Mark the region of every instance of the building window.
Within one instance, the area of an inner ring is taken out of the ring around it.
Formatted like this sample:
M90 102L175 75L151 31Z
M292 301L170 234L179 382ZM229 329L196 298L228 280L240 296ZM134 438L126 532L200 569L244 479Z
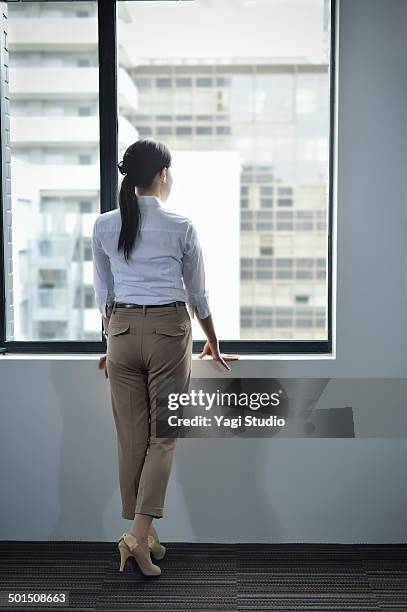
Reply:
M266 220L270 221L273 219L273 215L274 215L273 211L269 211L257 210L256 213L256 219L261 220Z
M158 136L164 136L171 135L173 130L172 129L171 127L165 126L158 126L156 130Z
M88 106L80 106L78 109L78 115L81 116L90 116L92 115L92 111L90 107Z
M303 295L296 295L295 298L295 302L298 303L308 303L309 301L309 296Z
M176 129L176 134L179 135L191 135L192 133L192 127L182 126L177 126Z
M191 87L192 85L192 78L176 78L176 83L175 81L176 87Z
M196 133L199 135L208 135L212 134L212 127L210 126L197 126L196 129Z
M92 209L92 201L90 200L83 200L79 202L80 212L81 213L89 213L93 212ZM95 211L96 213L96 208Z
M150 136L152 135L152 131L151 127L145 126L138 126L137 128L140 137Z
M292 195L292 188L290 187L278 187L278 196L283 195L287 196L288 195Z
M169 78L157 78L156 81L156 86L159 88L163 88L161 87L167 88L171 87L172 83L172 80Z
M136 86L140 88L147 88L152 87L153 81L153 79L151 78L139 77L135 77L134 80Z
M79 154L79 164L82 165L91 165L92 163L92 158L90 154Z
M212 87L213 83L213 82L212 78L204 77L206 78L199 78L199 76L196 80L196 83L197 87Z
M219 87L229 87L231 84L231 79L226 77L218 77L216 80L216 86Z
M231 130L230 126L217 126L216 129L216 133L219 135L229 135L231 134Z

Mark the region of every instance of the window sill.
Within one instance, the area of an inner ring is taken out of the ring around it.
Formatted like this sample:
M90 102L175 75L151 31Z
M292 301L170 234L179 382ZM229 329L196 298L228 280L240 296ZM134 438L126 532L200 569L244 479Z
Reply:
M99 359L103 353L89 353L85 354L81 353L74 354L57 354L51 353L47 354L23 353L9 353L5 354L0 354L0 360L30 360L34 361L38 360L73 361L94 361ZM270 361L277 360L281 361L312 360L336 360L336 355L329 353L324 354L319 353L317 354L244 354L239 356L239 362L260 361ZM193 354L193 361L200 362L213 362L209 357L202 360L198 358L197 354Z

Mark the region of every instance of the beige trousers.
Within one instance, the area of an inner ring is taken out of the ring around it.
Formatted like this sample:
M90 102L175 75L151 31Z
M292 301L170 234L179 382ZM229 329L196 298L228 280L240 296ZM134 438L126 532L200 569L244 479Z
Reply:
M163 307L136 309L114 308L108 325L107 350L107 362L106 366L110 384L112 408L117 432L118 467L122 506L122 517L133 520L135 513L147 514L157 518L163 517L165 497L177 440L177 436L164 437L170 433L157 426L171 414L165 401L169 393L188 393L191 370L192 348L191 320L185 306L179 303L176 307Z

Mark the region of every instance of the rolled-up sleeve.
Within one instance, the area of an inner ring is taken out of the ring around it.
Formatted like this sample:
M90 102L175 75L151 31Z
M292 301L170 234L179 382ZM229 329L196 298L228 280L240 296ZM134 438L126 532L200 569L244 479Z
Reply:
M209 296L205 281L205 272L202 249L194 225L189 222L186 234L183 258L183 279L187 297L187 303L191 309L191 315L194 316L194 309L197 308L198 314L201 319L207 318L211 314L209 304Z
M115 297L114 290L114 281L110 265L110 261L108 256L103 249L100 239L97 233L97 218L93 226L92 243L93 265L93 279L95 298L97 306L103 318L106 317L106 307L113 303Z

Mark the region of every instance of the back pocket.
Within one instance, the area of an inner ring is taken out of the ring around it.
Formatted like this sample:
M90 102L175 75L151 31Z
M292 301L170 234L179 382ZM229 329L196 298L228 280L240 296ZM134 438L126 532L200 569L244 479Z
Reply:
M175 324L166 326L158 326L154 329L154 333L169 336L178 336L185 335L187 328L186 324L181 324L177 325Z
M129 331L130 324L125 322L119 323L121 322L112 322L108 324L107 335L110 336L117 336L123 334L124 334Z

